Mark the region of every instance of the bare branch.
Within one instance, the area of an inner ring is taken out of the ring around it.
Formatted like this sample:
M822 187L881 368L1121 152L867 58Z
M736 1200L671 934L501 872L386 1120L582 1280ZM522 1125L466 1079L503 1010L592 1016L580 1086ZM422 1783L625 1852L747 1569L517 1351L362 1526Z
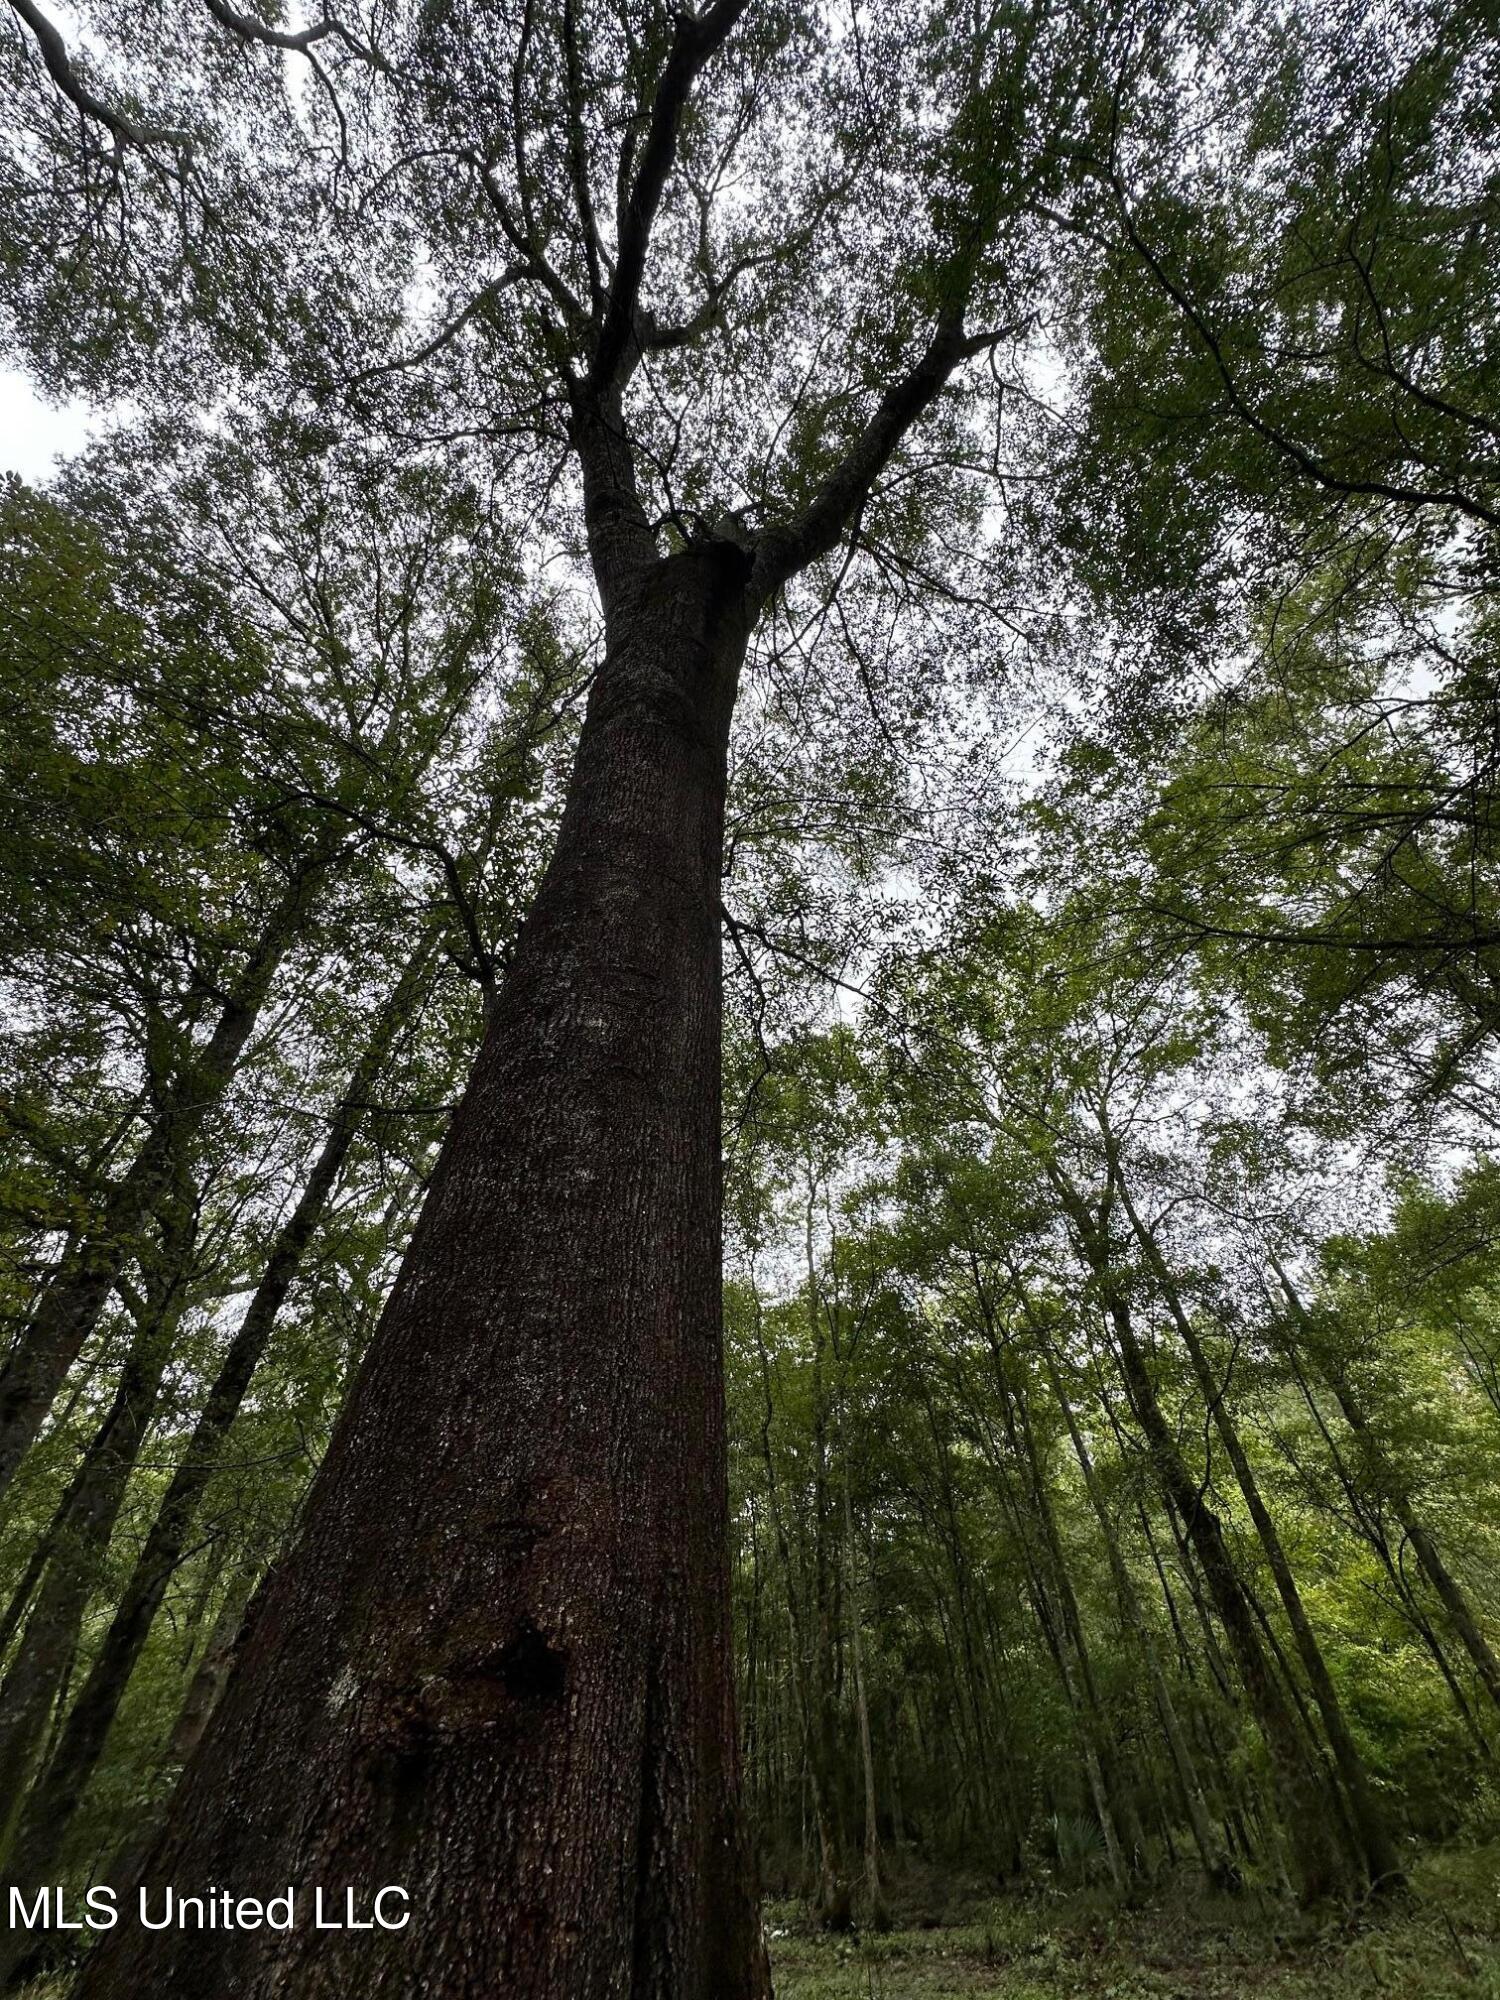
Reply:
M591 299L596 312L604 306L602 271L603 248L599 236L591 192L583 110L583 90L573 0L564 0L562 15L562 35L565 57L568 107L568 146L569 166L587 261Z
M661 326L648 310L642 309L637 312L637 338L642 348L649 352L661 352L690 345L718 321L726 297L740 278L753 270L782 259L786 253L784 246L773 250L742 254L721 277L710 282L705 299L691 318L675 326Z
M587 322L587 315L581 302L543 253L525 219L516 216L504 192L494 181L494 163L487 162L474 153L465 153L462 157L479 172L483 191L495 213L507 238L526 263L523 275L532 279L548 293L561 312L565 326L574 333Z

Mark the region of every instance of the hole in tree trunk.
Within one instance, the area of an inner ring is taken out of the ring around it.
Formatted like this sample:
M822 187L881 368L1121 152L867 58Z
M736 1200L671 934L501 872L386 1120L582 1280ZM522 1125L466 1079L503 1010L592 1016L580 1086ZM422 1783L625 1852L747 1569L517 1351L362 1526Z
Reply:
M558 1700L566 1690L567 1654L553 1648L540 1631L528 1621L511 1641L487 1664L486 1671L494 1675L510 1695L520 1700Z

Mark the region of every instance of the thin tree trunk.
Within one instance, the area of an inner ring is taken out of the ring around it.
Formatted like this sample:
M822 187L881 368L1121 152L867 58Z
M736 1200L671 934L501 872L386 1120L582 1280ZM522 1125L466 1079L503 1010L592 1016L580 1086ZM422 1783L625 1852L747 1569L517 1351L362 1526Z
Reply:
M760 2000L769 1989L739 1812L725 1532L727 1509L720 1313L719 901L727 730L746 633L743 559L719 546L685 552L641 574L611 607L607 656L591 696L557 848L519 942L398 1282L315 1481L297 1545L258 1594L231 1679L148 1866L154 1882L234 1882L253 1895L290 1883L394 1882L411 1890L412 1922L403 1932L109 1933L83 1971L85 2000L170 1992L176 2000L482 1992L560 2000Z
M1205 1874L1213 1886L1232 1891L1240 1886L1238 1875L1215 1837L1195 1765L1180 1722L1158 1648L1115 1533L1093 1463L1049 1345L1043 1345L1044 1359L1054 1397L1062 1411L1092 1510L1099 1525L1124 1626L1139 1647L1146 1664L1156 1707Z
M180 1766L186 1763L198 1746L224 1688L244 1624L246 1609L255 1579L248 1570L231 1580L206 1643L191 1674L183 1702L165 1747L165 1762Z
M932 1515L945 1553L959 1629L963 1671L953 1677L966 1696L974 1743L973 1775L987 1820L1000 1819L1006 1838L1005 1872L1014 1872L1022 1854L1022 1827L1015 1808L1012 1786L995 1782L987 1716L988 1690L975 1647L971 1599L972 1567L963 1543L955 1499L948 1446L937 1418L926 1373L920 1366L913 1371L915 1391L922 1402L934 1448L941 1508Z
M1231 1646L1245 1692L1267 1747L1280 1796L1282 1819L1295 1861L1298 1894L1304 1902L1313 1903L1339 1891L1344 1881L1333 1812L1317 1769L1309 1762L1295 1715L1288 1704L1260 1640L1253 1612L1232 1559L1220 1520L1189 1473L1159 1402L1151 1372L1135 1336L1129 1309L1111 1274L1107 1247L1080 1194L1055 1165L1052 1178L1078 1236L1080 1250L1103 1290L1123 1379L1164 1495L1177 1510L1193 1546L1217 1614Z
M248 1571L231 1585L199 1662L192 1675L167 1747L166 1761L185 1759L198 1742L221 1692L243 1623L252 1577ZM121 1886L135 1883L155 1832L154 1820L143 1816L102 1874L102 1880ZM45 1971L49 1939L47 1934L29 1937L22 1933L22 1952L17 1956L12 1975L13 1985L22 1986Z
M1454 1633L1469 1656L1490 1699L1500 1707L1500 1663L1479 1625L1463 1590L1444 1561L1432 1537L1418 1515L1406 1485L1396 1477L1378 1443L1341 1365L1325 1365L1322 1371L1349 1426L1378 1465L1389 1502L1453 1628ZM1273 1258L1273 1265L1300 1326L1308 1327L1310 1316L1281 1265Z
M791 1547L781 1507L771 1443L773 1404L769 1361L758 1319L756 1333L763 1389L761 1442L771 1516L784 1583L792 1658L791 1675L800 1728L804 1772L817 1848L816 1886L813 1901L825 1920L836 1909L841 1893L836 1839L818 1751L818 1724L808 1684L808 1648L798 1599Z
M852 1511L846 1456L844 1470L844 1523L852 1671L863 1780L865 1823L864 1849L865 1869L865 1919L872 1929L883 1930L890 1926L881 1880L876 1781L860 1622L861 1608L857 1583Z
M1392 1551L1378 1505L1372 1505L1372 1497L1378 1502L1387 1496L1363 1492L1334 1435L1309 1381L1296 1345L1287 1341L1282 1350L1305 1405L1318 1430L1349 1508L1354 1530L1374 1552L1391 1583L1400 1615L1406 1620L1431 1655L1453 1699L1457 1711L1481 1756L1489 1762L1493 1754L1463 1689L1401 1563L1399 1553Z
M354 1068L297 1203L278 1232L245 1315L230 1342L84 1684L72 1706L55 1753L33 1787L16 1846L16 1862L31 1878L48 1880L103 1752L114 1720L157 1613L186 1548L198 1505L221 1461L230 1431L365 1115L369 1096L421 994L435 943L430 935L416 949L374 1022L364 1051Z
M1119 1763L1109 1738L1079 1605L1067 1564L1022 1385L1004 1383L1002 1370L1002 1394L1012 1401L1030 1485L1033 1509L1039 1524L1062 1615L1063 1659L1070 1649L1076 1667L1065 1670L1071 1698L1080 1717L1086 1758L1112 1876L1120 1894L1128 1893L1141 1845L1137 1838L1128 1851L1118 1829L1128 1818L1124 1802L1111 1778Z
M1155 1235L1140 1217L1116 1162L1120 1202L1163 1298L1230 1463L1264 1551L1344 1787L1360 1852L1373 1888L1394 1889L1405 1879L1392 1839L1344 1715L1341 1702L1305 1608L1295 1576L1228 1407Z
M996 1440L988 1447L1015 1538L1021 1551L1038 1622L1054 1662L1075 1727L1089 1792L1103 1842L1112 1886L1121 1897L1129 1893L1131 1871L1119 1833L1116 1805L1106 1773L1103 1744L1106 1734L1087 1645L1021 1387L1009 1379L1006 1353L971 1249L968 1257L976 1298L989 1349L1010 1453L1026 1470L1025 1507L1013 1497ZM1040 1535L1041 1551L1033 1552L1033 1525ZM983 1436L991 1427L975 1413Z
M835 1594L836 1578L829 1496L829 1420L831 1400L827 1385L825 1328L818 1285L813 1234L814 1181L810 1169L804 1214L804 1252L812 1361L811 1376L813 1475L810 1515L813 1550L813 1683L809 1697L814 1729L809 1744L809 1761L816 1766L815 1796L821 1799L819 1827L821 1855L818 1913L824 1927L843 1931L852 1927L852 1886L843 1863L844 1828L838 1793L838 1727Z
M206 1044L189 1057L169 1091L129 1168L111 1188L97 1229L57 1269L21 1339L0 1374L0 1494L7 1488L102 1313L110 1293L135 1250L144 1227L183 1172L209 1113L224 1095L257 1022L277 969L301 928L322 867L304 864L288 884L243 967Z
M174 1219L111 1405L70 1488L66 1508L36 1600L0 1692L0 1857L8 1851L29 1773L42 1753L78 1650L79 1633L122 1507L128 1481L155 1413L163 1375L185 1304L184 1289L196 1226L195 1216L179 1212ZM7 1940L0 1937L0 1980L7 1969Z

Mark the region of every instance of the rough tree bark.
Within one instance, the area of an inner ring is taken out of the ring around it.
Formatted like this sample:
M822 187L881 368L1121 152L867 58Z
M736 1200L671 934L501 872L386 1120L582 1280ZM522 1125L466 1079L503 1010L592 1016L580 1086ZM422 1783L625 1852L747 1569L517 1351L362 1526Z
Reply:
M590 696L555 852L519 941L402 1270L309 1498L297 1546L259 1592L232 1677L147 1867L154 1882L238 1883L242 1895L312 1883L406 1886L414 1917L402 1933L112 1931L84 1971L82 2000L170 1991L176 2000L426 1992L437 2000L763 2000L769 1986L741 1821L730 1651L720 1283L720 883L728 726L753 618L789 579L837 546L903 437L965 359L989 350L1004 333L965 334L963 313L1001 214L988 199L960 241L932 252L938 311L928 339L806 501L742 547L733 524L664 558L638 489L623 392L653 329L640 284L694 81L740 22L747 0L714 0L699 13L676 11L650 103L623 142L613 254L600 255L591 196L577 204L594 276L587 305L553 271L523 192L519 216L487 172L482 183L522 256L580 476L588 552L605 616L605 656Z
M746 557L720 544L657 563L615 608L554 858L524 930L399 1281L310 1499L300 1543L258 1595L236 1672L147 1869L152 1882L234 1882L247 1895L296 1884L406 1885L413 1922L399 1934L113 1932L85 1970L84 1995L246 1996L481 1992L527 2000L758 2000L768 1985L740 1827L729 1653L719 1275L719 876L727 728L747 632Z

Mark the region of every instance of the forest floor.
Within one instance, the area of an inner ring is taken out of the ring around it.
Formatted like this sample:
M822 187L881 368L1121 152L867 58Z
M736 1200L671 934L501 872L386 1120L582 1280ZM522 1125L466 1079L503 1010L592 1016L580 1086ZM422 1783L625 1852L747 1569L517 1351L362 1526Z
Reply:
M1260 1895L1168 1899L1126 1911L1098 1892L988 1898L960 1890L940 1909L930 1897L909 1908L894 1896L896 1922L916 1926L846 1937L814 1931L796 1905L776 1904L766 1912L778 2000L1096 2000L1396 2000L1500 2000L1500 1847L1428 1856L1412 1867L1412 1890L1392 1905L1342 1921L1307 1922Z
M1311 1922L1254 1889L1237 1898L1179 1893L1127 1910L1100 1890L997 1896L971 1884L925 1876L895 1887L891 1896L896 1927L881 1933L833 1935L814 1928L802 1904L779 1902L766 1908L776 2000L1076 2000L1500 2000L1500 1849L1497 1845L1431 1854L1412 1865L1412 1888L1397 1901L1351 1918ZM65 2000L71 1981L60 1976L28 1984L20 2000Z

